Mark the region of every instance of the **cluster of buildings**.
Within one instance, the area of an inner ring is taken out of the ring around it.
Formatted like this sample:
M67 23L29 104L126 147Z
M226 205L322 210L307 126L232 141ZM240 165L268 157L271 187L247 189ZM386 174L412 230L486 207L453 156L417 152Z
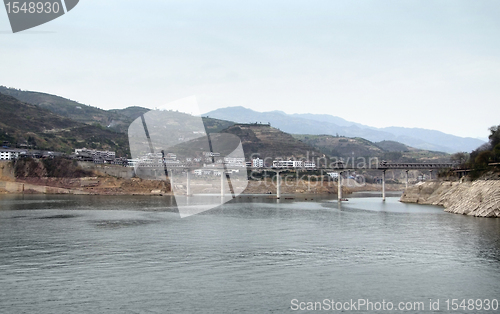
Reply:
M274 160L273 163L272 167L275 168L299 168L312 169L316 168L316 167L315 163L310 161L296 160Z
M105 150L103 151L92 149L83 148L81 149L75 149L75 155L77 156L81 156L90 157L95 159L99 158L106 159L113 159L116 157L116 153L113 151L109 151Z
M82 149L75 149L74 154L70 155L70 158L79 160L84 161L92 162L100 164L114 164L126 166L128 164L128 160L125 158L117 158L114 151L80 148Z
M114 151L105 151L82 148L84 149L75 149L74 154L67 156L63 153L59 152L35 150L31 150L14 148L2 147L0 150L0 161L7 161L22 158L50 158L62 156L65 156L72 159L97 163L104 163L126 165L128 161L126 158L117 158Z
M105 164L113 164L132 167L144 167L148 168L159 167L163 168L191 167L201 166L194 173L197 175L220 175L220 170L224 164L226 169L230 169L249 168L261 168L270 167L274 168L307 169L313 169L317 167L313 161L298 160L273 160L272 165L266 164L264 160L260 158L254 158L250 161L246 161L244 157L221 157L220 153L212 152L205 152L198 157L186 158L179 160L176 154L172 153L150 153L136 159L117 158L114 151L82 148L76 150L68 157L82 161ZM44 158L65 155L61 153L44 151L30 151L21 149L5 148L0 148L0 161L6 161L24 157Z
M316 165L314 161L298 160L273 160L271 164L266 164L264 160L260 158L255 158L251 161L247 161L242 157L221 157L220 153L208 152L204 152L203 157L189 158L184 158L183 160L179 160L175 154L170 153L163 156L163 153L150 153L136 159L128 159L128 165L132 167L188 167L192 167L198 165L203 166L203 168L222 168L222 165L229 169L248 168L262 168L269 167L276 168L307 169L315 169ZM202 174L202 172L198 172L195 174Z
M8 148L0 148L0 161L8 161L20 158L32 157L33 158L50 158L56 156L61 156L64 154L57 152L33 150L31 151L24 149Z
M271 164L267 164L262 158L254 158L250 161L246 161L244 157L221 157L221 153L211 152L204 152L197 157L184 157L178 158L178 156L172 153L162 154L164 153L149 153L135 159L128 159L126 164L130 167L146 169L157 169L194 168L193 174L197 176L220 176L225 171L237 172L251 168L256 169L269 167L287 169L306 169L311 170L316 168L315 162L301 160L273 160Z
M176 155L172 153L168 153L164 157L162 153L149 153L140 158L134 159L128 159L126 164L130 167L143 167L147 168L162 167L160 168L169 167L183 167L186 165L178 160Z
M254 158L251 162L247 162L247 167L256 168L262 168L267 167L278 168L307 169L312 169L316 168L316 164L312 161L302 160L273 160L272 165L266 164L264 160L260 158Z

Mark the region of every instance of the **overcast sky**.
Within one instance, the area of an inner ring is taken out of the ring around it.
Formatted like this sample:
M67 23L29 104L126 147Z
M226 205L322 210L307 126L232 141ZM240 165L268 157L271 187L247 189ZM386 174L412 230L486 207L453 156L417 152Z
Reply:
M488 137L487 127L500 124L500 1L331 1L250 1L82 0L73 10L58 19L28 31L12 34L5 9L0 9L0 85L55 94L104 109L119 108L136 105L152 108L180 98L196 95L202 112L228 106L243 106L259 111L281 110L290 113L326 113L375 127L396 126L429 128L461 136Z

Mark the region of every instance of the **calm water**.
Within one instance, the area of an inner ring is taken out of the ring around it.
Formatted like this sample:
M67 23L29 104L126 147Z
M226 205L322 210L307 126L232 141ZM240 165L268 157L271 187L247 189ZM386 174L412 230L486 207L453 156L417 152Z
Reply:
M293 298L300 302L333 300L342 301L364 298L370 301L403 302L424 301L425 309L412 313L429 312L429 299L440 299L440 310L447 313L445 299L500 299L500 220L475 218L445 213L438 207L402 204L390 197L384 205L379 198L353 198L339 208L336 202L314 198L276 201L260 197L246 197L241 200L182 220L171 206L169 197L62 196L0 196L0 313L290 313ZM478 311L457 310L452 313L473 313Z

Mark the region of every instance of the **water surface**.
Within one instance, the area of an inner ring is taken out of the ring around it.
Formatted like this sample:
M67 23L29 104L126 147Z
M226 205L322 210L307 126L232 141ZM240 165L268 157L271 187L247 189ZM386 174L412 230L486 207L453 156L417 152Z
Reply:
M250 195L201 214L181 219L170 197L62 196L0 196L0 313L291 313L291 300L308 301L364 299L395 302L425 301L426 310L413 312L431 312L428 308L429 299L440 299L441 312L445 312L444 299L492 299L500 296L500 220L468 217L446 213L439 207L399 203L397 198L390 198L384 203L378 198L353 198L339 206L336 201L315 196L303 196L279 201L265 197ZM460 310L452 313L472 313Z

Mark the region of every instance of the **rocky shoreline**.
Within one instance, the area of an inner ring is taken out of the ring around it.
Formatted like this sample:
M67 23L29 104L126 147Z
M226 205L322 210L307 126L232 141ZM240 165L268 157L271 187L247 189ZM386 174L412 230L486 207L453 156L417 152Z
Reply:
M500 218L500 180L483 180L485 179L471 182L460 182L438 181L426 182L420 183L405 190L400 200L401 202L444 206L446 212L480 217Z

